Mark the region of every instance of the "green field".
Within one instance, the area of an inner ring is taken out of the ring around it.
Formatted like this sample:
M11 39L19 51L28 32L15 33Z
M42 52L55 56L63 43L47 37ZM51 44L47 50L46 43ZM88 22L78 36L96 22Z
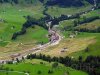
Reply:
M91 5L87 6L86 6L74 8L75 7L62 8L58 6L51 7L53 6L49 7L49 8L47 12L48 13L53 17L56 16L54 17L58 17L62 15L60 14L71 15L81 12L79 11L84 11L89 9L90 7L91 9Z
M41 60L34 59L32 60L27 60L21 63L15 64L9 64L3 65L3 68L5 68L9 71L9 70L13 70L12 72L5 72L0 72L0 75L24 75L26 74L21 74L15 73L13 71L25 72L28 72L29 74L30 75L49 75L48 73L49 70L52 70L54 72L50 74L51 75L61 75L69 73L69 75L89 75L87 73L80 71L78 71L68 67L63 66L65 65L59 64L58 67L54 68L52 66L53 62L51 63L46 62ZM38 74L38 71L41 71L41 74ZM40 64L41 61L43 64ZM7 73L9 74L6 74Z
M0 71L0 75L26 75L24 73L20 73L12 72L8 72L2 71L1 73Z
M48 42L48 38L46 36L48 33L49 32L41 27L37 26L33 27L35 28L29 28L27 29L27 33L23 35L18 37L15 41L17 41L21 42L26 43L30 41L32 42L33 41L42 42L47 43ZM40 40L40 38L41 38L41 39Z
M81 15L81 17L86 16L87 17L96 16L100 16L100 9L96 10L90 12L86 14Z
M42 10L43 10L43 6L40 6L42 5L31 7L33 6L26 7L20 6L16 6L18 5L13 6L9 4L1 4L0 7L0 19L3 19L4 21L5 22L0 22L0 40L7 41L11 41L12 34L15 32L17 32L21 30L22 26L25 22L27 20L22 16L32 15L36 18L38 18L43 17ZM47 33L47 31L41 27L35 27L37 28L32 28L34 29L30 28L28 29L26 35L25 33L24 37L19 36L21 37L17 37L19 38L15 41L21 42L25 42L26 41L22 41L25 40L28 42L30 42L33 40L31 39L38 41L38 42L45 41L43 42L48 42L47 38L45 36ZM41 39L42 37L46 39L43 39L39 40L39 36ZM37 35L38 33L38 37ZM28 40L29 39L31 40Z

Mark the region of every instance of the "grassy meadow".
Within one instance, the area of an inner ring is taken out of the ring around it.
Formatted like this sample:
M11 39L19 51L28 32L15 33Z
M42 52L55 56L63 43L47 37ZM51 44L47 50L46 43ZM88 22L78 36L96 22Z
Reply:
M26 20L24 17L24 16L31 15L32 15L37 18L43 17L42 11L43 7L41 5L39 6L34 6L33 9L30 5L30 7L23 7L22 5L22 7L15 5L17 6L13 6L9 4L4 5L6 4L2 4L1 6L0 4L0 19L2 19L6 22L0 22L0 39L6 41L11 41L12 34L17 31L20 31L22 27L23 23L24 24ZM39 36L35 35L39 33L41 35L39 37L46 34L47 32L47 31L40 27L36 27L38 28L35 30L31 28L29 29L31 30L28 29L26 34L24 38L24 39L20 37L19 36L17 40L21 42L21 40L27 40L27 38L28 36L30 40L30 36L33 36L31 37L33 40L37 40L37 38L34 38ZM33 34L32 31L32 30L34 30ZM44 38L46 38L45 35ZM42 38L41 42L43 40ZM39 30L41 31L38 31ZM41 32L42 31L44 32Z
M40 42L46 43L48 42L48 38L47 37L48 31L41 27L37 26L28 28L26 34L20 36L15 40L11 40L12 36L14 32L17 32L21 30L22 26L26 21L27 20L23 17L26 16L31 15L35 18L40 19L38 18L45 16L42 13L43 9L44 9L42 5L41 4L37 5L24 6L22 5L13 5L9 4L5 3L7 4L0 4L0 20L4 20L2 21L0 21L0 57L5 57L1 55L5 55L6 53L6 56L11 54L13 52L15 53L20 51L27 50L34 47L36 45L38 44L36 43L42 43ZM19 45L21 43L24 45L20 45L20 48Z
M5 68L9 71L10 70L22 72L27 72L31 75L49 75L48 73L49 70L52 70L54 72L50 74L51 75L61 75L69 73L71 75L89 75L87 73L80 71L78 71L68 67L63 66L65 65L59 64L57 67L53 68L52 65L54 62L49 63L49 62L44 61L36 59L32 59L34 60L27 60L21 63L15 64L9 64L3 65L3 68ZM11 72L9 73L10 72L0 72L0 75L6 75L8 73L8 75L14 75L12 74L17 75L24 75L26 74L22 74L18 73L20 74ZM38 74L39 70L41 72L42 73ZM41 64L42 61L43 64Z
M47 13L51 15L53 18L54 16L57 17L61 16L61 14L70 15L72 15L80 12L83 11L90 9L92 6L90 5L88 6L79 7L73 8L75 7L62 8L58 6L56 6L52 7L52 6L48 8L48 9Z
M16 29L17 31L21 29L19 28L21 28L23 23L26 21L24 17L25 16L29 15L33 15L34 17L37 16L35 17L40 18L42 16L43 16L41 12L43 10L40 10L40 8L43 8L40 6L34 6L34 8L31 8L31 5L30 7L16 6L18 5L14 6L13 6L9 4L4 4L0 5L0 18L4 19L6 22L4 22L8 24L8 27L10 25L11 26L15 25L13 26L16 26ZM38 10L39 10L41 11L39 12ZM36 15L37 13L38 15ZM29 8L30 8L30 9L29 10ZM40 17L38 17L38 16L39 16ZM38 14L38 13L39 13L39 14Z

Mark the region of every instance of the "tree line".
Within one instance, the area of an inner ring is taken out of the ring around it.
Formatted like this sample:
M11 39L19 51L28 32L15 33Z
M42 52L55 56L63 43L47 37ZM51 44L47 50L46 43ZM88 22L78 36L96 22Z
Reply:
M18 32L13 33L12 38L12 40L14 40L18 37L16 36L22 35L26 33L26 29L29 27L36 25L38 25L46 29L48 29L47 25L45 24L51 21L51 29L54 25L58 25L60 21L68 20L71 19L76 19L80 18L80 15L84 14L86 12L90 12L91 10L90 9L86 11L74 14L75 15L70 15L70 16L62 14L61 16L57 17L52 17L47 13L45 12L49 9L48 8L47 6L43 7L45 8L43 11L43 15L46 16L39 19L36 19L31 16L29 16L25 17L27 21L23 24L22 29ZM99 19L100 17L96 16L94 17L86 18L82 21L78 20L78 21L75 20L74 22L74 26L77 26L79 24L87 23L92 21L96 19ZM99 27L97 31L96 29L96 32L99 31Z
M52 57L48 56L50 55L46 56L42 54L37 55L35 54L31 54L27 56L27 59L31 59L29 60L36 59L41 59L48 62L58 62L63 64L68 67L70 67L74 69L81 70L89 73L89 75L100 75L100 56L93 56L91 55L87 57L83 62L83 60L82 56L79 56L78 60L75 60L70 57L66 56L68 57Z
M100 19L100 17L98 16L94 16L92 17L86 18L85 17L83 21L79 21L78 24L82 24L91 22L97 19Z
M76 28L74 29L75 31L86 32L99 33L100 31L100 27L95 28L97 29L93 29L83 28Z
M50 21L51 21L51 29L54 25L58 25L60 21L72 19L78 18L81 16L78 14L76 14L69 17L66 15L62 15L59 17L55 17L53 18L49 15L44 12L44 13L46 16L42 18L38 19L32 18L34 17L28 16L26 17L27 21L23 24L21 31L13 33L12 38L12 40L14 40L18 37L16 36L22 35L26 33L26 29L29 27L36 25L38 25L46 29L48 29L47 25L45 24ZM78 26L76 25L87 23L97 19L100 19L98 18L100 17L97 16L93 17L87 18L82 21L77 20L79 21L74 21L74 26ZM96 29L98 30L91 30L91 32L100 32L100 28ZM82 29L79 31L89 31L85 29L82 30ZM76 28L76 30L77 30L77 29Z
M74 27L79 26L82 24L88 23L96 20L100 19L100 17L99 16L95 16L87 18L86 18L84 15L83 20L77 19L78 20L74 20ZM95 29L82 28L74 28L75 31L86 32L91 32L95 33L100 32L100 27L99 27Z
M67 7L74 6L76 7L83 6L86 4L83 2L86 2L90 4L94 5L94 0L48 0L46 4L47 5L49 6L56 5L63 7ZM97 5L99 5L100 4L100 0L96 0Z
M26 18L27 20L23 25L21 30L18 32L13 33L12 38L12 40L14 40L18 37L16 36L22 35L26 33L26 29L32 26L37 25L38 25L46 29L47 29L47 26L45 24L45 19L44 21L45 18L38 19L38 20L30 16L27 16Z
M0 0L0 3L9 3L13 4L13 3L17 4L21 4L25 3L28 4L33 4L37 1L39 1L44 4L44 5L49 6L57 5L63 7L76 6L74 7L84 6L85 5L84 1L90 3L90 4L94 4L94 0ZM99 6L100 4L100 0L96 0L97 6Z
M67 19L71 19L79 17L79 15L74 15L70 17L69 17L66 15L61 15L61 16L57 18L55 17L53 18L49 15L44 12L44 13L46 16L42 18L38 19L33 18L32 16L28 16L26 17L27 21L23 24L21 31L13 33L12 38L12 40L14 40L18 37L16 36L22 35L26 33L26 29L29 27L36 25L38 25L46 29L48 29L47 25L46 24L46 23L51 21L51 29L54 25L58 25L60 21L67 20Z
M18 4L25 4L23 3L29 4L33 4L35 0L0 0L0 3L5 3Z

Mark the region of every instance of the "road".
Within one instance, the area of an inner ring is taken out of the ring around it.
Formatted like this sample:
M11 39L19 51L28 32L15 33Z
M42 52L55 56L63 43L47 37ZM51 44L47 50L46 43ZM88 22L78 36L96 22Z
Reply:
M34 54L39 52L45 50L45 48L59 44L59 43L63 37L59 34L57 32L57 34L59 38L59 39L54 42L50 43L52 42L47 43L43 45L39 45L35 48L33 48L22 53L21 54L21 55L16 58L20 59L22 58L22 56L26 58L28 54L32 54L33 53Z
M51 43L52 42L49 42L43 45L38 45L37 47L27 50L26 50L22 52L10 55L9 56L9 57L13 56L15 58L13 59L18 58L20 61L22 58L22 57L26 58L28 56L26 55L33 54L34 54L39 52L45 50L45 48L59 44L59 43L63 37L58 33L57 32L57 37L58 35L59 39ZM7 60L0 60L0 63L2 63L2 61L6 62L7 61L11 61L11 59Z

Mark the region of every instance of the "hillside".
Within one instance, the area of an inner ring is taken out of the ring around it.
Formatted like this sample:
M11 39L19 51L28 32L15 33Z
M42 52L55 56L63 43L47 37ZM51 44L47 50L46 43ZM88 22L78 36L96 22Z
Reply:
M96 0L94 3L95 0L0 0L0 75L30 75L48 75L49 72L52 75L100 75L100 23L100 0ZM59 67L53 69L52 66L53 62L57 64L56 65L54 64L55 67L59 62Z
M42 3L48 6L56 5L64 7L69 6L77 6L75 7L80 6L81 6L89 4L93 4L92 5L95 3L94 0L72 0L74 1L68 0L0 0L0 3L5 3L18 4L37 4ZM98 6L100 2L99 0L96 0L97 4Z
M0 70L0 75L27 75L25 74L34 75L48 75L48 74L52 75L56 75L67 74L67 73L71 75L76 75L74 74L81 75L79 74L84 75L89 75L87 73L80 71L72 69L73 68L66 67L63 65L59 63L58 64L56 67L52 65L57 64L54 62L48 63L48 62L40 60L34 59L33 60L29 61L31 60L28 60L21 62L17 64L16 63L14 64L7 64L2 67L2 65L0 65L0 69L4 69L2 70ZM24 67L26 68L23 68Z
M21 0L15 0L11 1L7 0L1 0L0 11L0 31L1 35L0 33L1 40L0 44L2 48L1 47L1 51L3 49L4 51L4 53L16 51L20 52L20 50L25 50L31 48L33 44L35 47L35 45L43 43L47 43L49 41L47 37L48 31L47 33L47 28L45 24L45 21L52 21L52 26L59 25L58 29L61 31L61 34L68 38L68 35L73 33L72 30L76 30L80 32L80 34L76 37L80 36L82 37L81 35L82 31L85 32L91 32L93 33L93 37L95 35L93 32L99 32L99 26L100 28L99 21L99 9L95 9L93 12L92 9L90 9L94 6L89 4L93 4L91 0L90 1L86 0L81 1L75 0L73 1L74 3L78 5L79 4L74 2L78 2L84 4L80 7L81 6L69 7L68 6L64 8L63 7L55 6L55 5L59 5L59 3L63 3L61 4L63 5L64 0L50 0L52 1L56 1L57 4L50 6L47 5L47 7L43 6L45 5L49 3L48 2L49 0L25 0L27 1ZM26 17L29 16L30 14L33 20L31 21L32 20L27 21ZM20 5L21 3L24 4L31 4L27 8L27 5L24 6ZM79 50L82 49L87 48L85 47L83 48L78 48ZM22 43L23 44L21 47L18 45ZM17 4L19 5L16 5L15 1L19 2ZM68 0L67 2L64 3L72 2ZM34 7L33 5L35 4L32 3L37 3ZM14 38L17 40L12 40L12 38ZM71 15L73 16L68 18L68 16L71 16ZM14 3L13 7L12 4L10 3ZM87 12L85 15L84 12ZM51 3L55 3L56 2L53 2ZM69 4L74 4L72 3L71 3ZM75 9L79 8L78 9L78 10ZM90 19L93 18L93 20ZM88 20L89 22L89 23L87 22ZM4 50L8 49L7 50L7 51ZM6 54L9 55L9 54L10 53ZM4 54L0 55L2 56ZM44 3L44 5L43 4L41 3ZM27 23L29 22L30 24ZM85 39L87 36L86 34L86 36ZM66 3L65 5L67 5ZM84 34L83 36L85 36ZM13 45L12 47L12 43ZM16 48L17 46L17 50ZM99 1L98 2L99 4Z

